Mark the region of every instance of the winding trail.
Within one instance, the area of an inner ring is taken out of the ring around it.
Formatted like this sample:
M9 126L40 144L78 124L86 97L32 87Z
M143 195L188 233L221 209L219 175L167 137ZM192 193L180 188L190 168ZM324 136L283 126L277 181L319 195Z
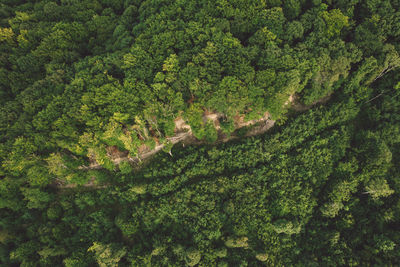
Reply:
M195 138L189 125L185 123L182 118L178 117L175 121L175 129L176 135L171 137L165 138L174 145L181 142L185 145L196 144L203 144L204 142ZM262 118L244 122L243 117L240 117L235 123L236 129L239 129L243 127L248 127L256 124L260 124L255 128L250 130L245 136L254 136L265 132L274 125L275 121L269 119L269 114L266 112ZM136 157L125 156L114 158L111 160L117 165L123 161L127 161L137 164L149 158L163 149L166 145L160 144L150 151L147 147L143 149L143 152ZM231 140L239 138L238 136L232 135L228 137L220 130L218 119L224 115L220 113L209 113L203 116L203 121L208 122L206 121L212 120L217 129L219 138L216 142L227 142ZM80 166L79 169L102 169L103 167L96 162L94 162L88 166Z
M263 116L259 119L244 121L244 116L237 116L235 119L235 130L245 127L252 127L244 136L246 137L259 135L266 132L275 125L275 120L270 119L269 113L265 112ZM207 142L196 139L193 134L190 126L181 117L175 118L175 136L165 138L174 145L181 142L183 146L194 144L204 144ZM113 163L117 165L124 161L128 161L137 166L142 162L148 159L157 153L165 147L164 143L154 146L154 149L150 149L144 145L137 157L131 157L126 153L119 151L119 155L125 155L112 158ZM221 113L211 113L206 111L203 116L203 122L213 121L214 125L218 132L218 140L214 143L227 142L241 137L233 134L229 136L225 135L220 128L219 123L219 119L225 115ZM295 111L302 112L307 110L316 105L325 103L330 99L331 95L328 95L309 105L304 105L298 101L298 97L294 95L290 95L284 106L291 104L291 108ZM79 169L90 170L103 169L103 167L94 160L89 166L80 166ZM99 188L103 188L108 185L98 185L94 176L92 179L87 183L83 185L84 187ZM55 179L57 180L55 186L58 188L75 188L77 184L67 184L63 181Z

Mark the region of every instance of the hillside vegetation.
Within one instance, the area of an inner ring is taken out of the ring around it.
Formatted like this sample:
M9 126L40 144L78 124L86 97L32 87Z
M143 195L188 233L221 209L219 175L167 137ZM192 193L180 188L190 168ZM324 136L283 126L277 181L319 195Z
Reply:
M400 266L400 55L400 2L396 0L217 0L78 0L41 1L3 0L0 4L0 263L5 266L369 266ZM238 124L265 119L265 113L276 123L270 131L262 135L244 138L249 127L238 129ZM171 140L186 129L204 145L174 146ZM161 146L166 153L158 153L146 164L140 163L140 154ZM214 144L221 135L243 137L232 142ZM59 183L79 185L73 189Z

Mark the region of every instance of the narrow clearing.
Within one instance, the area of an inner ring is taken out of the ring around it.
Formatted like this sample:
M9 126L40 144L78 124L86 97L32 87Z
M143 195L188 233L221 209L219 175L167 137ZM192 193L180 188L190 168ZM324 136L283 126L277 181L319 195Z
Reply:
M163 144L157 144L153 150L144 145L139 149L139 153L137 157L130 157L127 151L120 151L115 147L110 147L109 151L109 155L113 162L117 165L123 161L128 161L137 166L142 162L149 159L152 156L162 150L166 146ZM239 116L235 117L235 130L245 127L251 127L244 136L247 137L259 135L264 133L274 126L275 120L270 119L269 113L265 112L262 118L248 121L244 121L244 116ZM166 139L174 145L181 142L183 146L195 144L205 144L206 142L197 139L193 134L190 126L179 116L175 121L175 135ZM218 140L214 143L227 142L241 137L232 133L229 137L221 131L219 124L219 118L223 117L224 115L220 113L213 113L206 111L203 116L203 121L206 122L212 120L218 132ZM298 97L291 94L284 106L291 104L291 108L295 111L302 112L307 110L317 104L325 103L330 99L331 95L326 96L315 102L309 105L304 105L298 101ZM55 186L59 188L73 188L77 186L76 184L67 184L63 181L57 179ZM105 185L101 186L96 183L95 176L90 181L82 186L86 187L97 188L102 188L106 187ZM81 166L80 169L102 169L103 167L94 160L89 166Z

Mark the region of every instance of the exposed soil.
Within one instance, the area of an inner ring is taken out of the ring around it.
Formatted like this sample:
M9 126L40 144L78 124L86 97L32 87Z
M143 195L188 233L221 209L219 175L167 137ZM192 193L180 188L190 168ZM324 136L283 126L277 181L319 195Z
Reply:
M306 105L302 103L299 101L299 97L296 95L291 96L292 98L291 102L292 102L291 108L296 111L302 112L305 111L318 104L324 104L329 101L330 97L331 99L331 94L328 95L319 99L308 105Z
M192 130L191 129L191 127L187 124L186 123L183 119L182 117L179 117L175 119L175 133L183 132L188 131Z
M164 148L165 144L158 144L151 150L143 144L139 149L138 157L133 158L129 156L127 151L119 151L117 147L113 146L107 148L108 154L113 162L117 165L121 162L126 160L128 161L137 163L145 160L158 152ZM205 142L194 137L190 127L183 119L179 117L175 121L175 136L169 137L166 139L173 144L181 142L185 145L196 144L203 144ZM235 122L236 129L247 127L257 124L254 128L249 131L245 136L251 136L263 133L274 125L275 121L269 119L269 115L267 111L262 118L248 121L244 121L244 116L238 116ZM206 122L210 120L214 122L219 135L217 142L226 142L239 137L232 135L228 137L220 130L218 119L224 114L207 112L202 118ZM94 161L88 166L81 166L86 169L102 169L101 165Z
M139 148L138 156L133 158L129 156L128 151L121 151L115 146L111 146L107 148L107 153L115 164L117 165L123 161L128 161L139 167L138 163L145 161L158 152L163 149L165 145L156 143L158 144L153 149L149 149L147 146L143 145ZM270 119L269 113L265 112L262 118L253 120L245 121L243 115L234 117L235 128L238 129L245 127L251 127L245 135L246 137L258 135L264 133L274 126L275 121ZM173 144L182 143L182 146L197 144L203 144L207 143L194 137L190 126L184 121L182 117L175 118L175 135L171 137L167 137L167 140ZM205 110L203 117L203 122L213 121L218 133L218 139L215 143L226 142L231 140L240 138L238 135L232 134L228 136L222 132L219 126L219 119L225 115L221 113L215 113ZM320 99L309 105L304 105L298 101L298 96L294 95L291 95L285 105L291 104L291 108L296 111L304 111L309 109L313 106L320 103L325 103L332 97L329 95ZM102 166L98 164L95 160L91 160L90 166L81 166L82 169L102 169ZM62 180L57 180L55 184L58 188L72 188L77 186L74 184L65 184ZM97 185L94 176L88 183L83 186L90 187L101 188L101 186Z

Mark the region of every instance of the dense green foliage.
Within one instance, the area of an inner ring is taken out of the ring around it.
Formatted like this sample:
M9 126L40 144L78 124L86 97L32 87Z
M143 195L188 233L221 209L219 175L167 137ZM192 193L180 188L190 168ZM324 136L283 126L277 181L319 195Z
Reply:
M0 5L0 263L5 266L148 266L371 266L400 265L400 72L400 2L396 0L300 0L171 1L167 0L89 0L33 1L3 0ZM267 110L279 123L267 134L224 144L172 148L171 155L160 153L138 171L126 160L115 166L109 155L110 146L136 157L143 144L150 148L157 143L167 143L165 151L170 153L171 145L166 138L174 135L175 119L182 118L190 125L195 136L211 143L218 139L213 123L203 121L203 113L209 112L222 113L221 128L228 134L235 130L233 118L244 115L247 120L260 118ZM321 98L332 95L329 102L298 114L285 104L294 93L304 105L316 104ZM57 188L58 180L88 186L72 188ZM84 168L95 160L102 169Z

